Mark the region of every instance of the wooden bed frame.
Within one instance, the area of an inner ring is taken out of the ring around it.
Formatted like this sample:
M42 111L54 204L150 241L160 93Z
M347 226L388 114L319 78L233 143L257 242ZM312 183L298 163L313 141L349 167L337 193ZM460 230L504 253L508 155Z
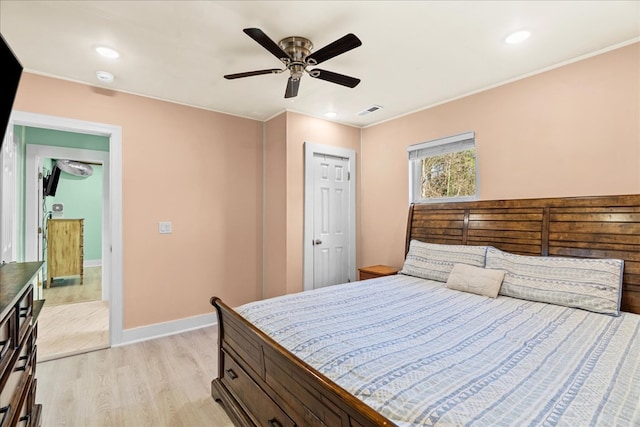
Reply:
M622 310L640 314L640 195L504 200L412 205L409 210L405 252L412 239L435 243L474 245L490 245L506 251L527 255L596 258L619 258L625 261L623 280ZM212 397L223 405L235 425L242 426L319 426L340 427L389 426L395 425L285 349L243 318L218 298L213 297L210 302L216 309L218 317L219 377L212 381Z

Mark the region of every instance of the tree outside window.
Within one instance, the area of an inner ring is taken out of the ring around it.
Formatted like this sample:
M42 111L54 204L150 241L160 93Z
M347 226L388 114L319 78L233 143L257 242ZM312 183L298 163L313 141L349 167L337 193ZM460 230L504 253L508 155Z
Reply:
M467 150L429 157L421 159L421 198L425 199L475 196L476 192L476 162L475 149L467 149Z
M408 150L410 175L410 200L414 203L471 200L478 199L477 182L477 162L475 142L475 135L472 131L463 134L455 135L410 146Z

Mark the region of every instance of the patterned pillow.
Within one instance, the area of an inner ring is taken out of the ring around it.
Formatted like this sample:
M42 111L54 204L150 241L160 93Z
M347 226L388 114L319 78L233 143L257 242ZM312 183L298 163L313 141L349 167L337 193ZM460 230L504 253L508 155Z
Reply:
M486 258L486 268L503 269L506 273L499 294L517 298L583 309L604 314L619 315L624 261L619 259L590 259L515 255L489 246Z
M485 263L485 254L488 246L450 245L428 243L412 240L402 269L399 273L442 282L446 282L451 271L455 263L460 263L483 267Z

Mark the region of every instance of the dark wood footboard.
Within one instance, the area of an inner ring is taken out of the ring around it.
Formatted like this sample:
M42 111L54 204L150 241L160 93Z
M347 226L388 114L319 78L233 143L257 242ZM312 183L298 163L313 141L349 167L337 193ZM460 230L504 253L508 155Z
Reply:
M214 297L210 301L217 311L219 331L218 340L219 358L218 377L212 381L212 397L222 405L233 422L239 426L260 426L273 427L296 426L360 427L371 426L393 426L394 424L289 352L242 317L218 298Z

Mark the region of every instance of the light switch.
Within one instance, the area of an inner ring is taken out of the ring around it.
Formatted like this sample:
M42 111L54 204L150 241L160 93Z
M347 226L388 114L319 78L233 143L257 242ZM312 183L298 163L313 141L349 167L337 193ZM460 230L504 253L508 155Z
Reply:
M172 223L170 222L159 222L159 233L162 234L171 234L172 232Z

